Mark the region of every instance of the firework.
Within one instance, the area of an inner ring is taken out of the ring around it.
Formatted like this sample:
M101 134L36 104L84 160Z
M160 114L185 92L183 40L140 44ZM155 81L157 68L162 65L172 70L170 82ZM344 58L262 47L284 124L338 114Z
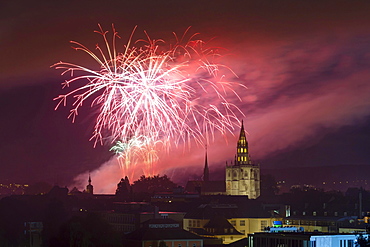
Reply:
M161 142L161 147L169 148L170 144L189 143L193 139L199 143L207 143L214 135L215 131L219 131L223 134L234 129L235 124L239 124L237 116L240 112L236 106L227 100L228 94L237 95L234 90L235 83L225 81L219 70L227 67L215 62L219 56L216 49L206 48L205 42L196 38L197 34L189 36L187 30L181 38L174 34L175 42L167 43L163 40L152 40L145 31L146 39L133 42L134 29L127 44L123 46L122 52L118 52L116 42L119 37L113 26L112 40L108 40L108 33L100 27L98 33L102 35L104 42L104 47L97 45L95 53L80 43L72 41L76 50L83 51L93 58L99 65L100 69L96 70L72 63L64 62L55 63L52 67L63 70L62 74L70 73L72 78L63 82L63 87L68 87L82 80L83 85L55 98L59 102L56 107L67 104L67 99L73 98L72 108L69 115L74 121L82 105L87 101L91 102L90 106L98 110L98 114L91 139L95 140L95 146L97 142L119 143L112 149L116 151L121 150L124 155L134 155L139 151L138 147L157 147L156 143Z
M143 169L143 174L150 176L154 175L158 173L158 171L154 171L154 165L159 159L157 152L161 149L162 142L153 142L145 136L141 136L139 137L135 137L125 142L117 141L116 144L109 150L115 152L118 158L118 162L122 169L124 174L128 174L132 177L137 166L141 164L140 169Z

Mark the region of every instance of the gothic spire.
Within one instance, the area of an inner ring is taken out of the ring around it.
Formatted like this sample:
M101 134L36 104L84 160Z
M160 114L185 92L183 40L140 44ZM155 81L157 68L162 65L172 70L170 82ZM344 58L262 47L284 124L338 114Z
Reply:
M248 143L246 137L246 133L245 133L243 120L242 119L241 129L239 139L237 145L237 158L236 162L239 164L248 164L250 163L249 158L248 147Z
M207 151L207 147L206 145L205 159L205 163L203 177L203 181L209 181L209 170L208 166Z
M90 171L89 174L88 185L86 187L86 192L90 194L93 194L93 185L91 184L91 180Z
M246 136L245 133L243 120L242 119L241 129L238 143L242 140L246 140Z

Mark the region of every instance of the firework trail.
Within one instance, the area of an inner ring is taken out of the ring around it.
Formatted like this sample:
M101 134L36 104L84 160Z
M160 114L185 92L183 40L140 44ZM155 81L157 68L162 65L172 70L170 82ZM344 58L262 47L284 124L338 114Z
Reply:
M142 173L148 176L153 176L159 173L155 169L155 165L159 159L157 151L161 149L161 142L155 142L144 136L133 138L125 142L117 141L115 145L111 147L110 151L114 151L117 156L118 161L125 175L129 175L130 178L134 177L134 172L136 168L143 169ZM140 164L143 166L138 166Z
M108 32L103 30L99 24L100 31L95 31L103 36L104 47L97 45L95 53L80 43L71 41L75 45L75 49L86 53L98 63L100 69L96 70L72 63L64 62L55 63L52 67L63 70L62 74L70 73L72 78L62 83L63 89L83 80L83 85L55 98L58 102L56 109L62 104L66 107L67 99L73 98L72 108L69 116L74 121L84 102L91 102L90 106L98 109L98 114L91 139L101 143L117 144L112 150L125 153L120 157L132 160L139 152L141 146L147 151L157 147L160 142L163 149L168 149L170 144L189 143L192 139L201 144L208 143L214 136L215 131L219 131L223 134L228 131L232 132L235 126L239 124L237 114L241 113L235 105L227 101L226 96L238 96L232 87L240 84L224 81L219 71L227 67L215 62L219 56L216 49L207 48L204 42L196 38L197 33L187 38L188 29L181 38L174 34L175 40L174 44L169 44L162 40L152 40L145 31L146 39L132 42L135 28L121 53L116 50L116 42L119 37L113 26L112 41L108 41ZM155 160L156 155L152 153L150 159Z

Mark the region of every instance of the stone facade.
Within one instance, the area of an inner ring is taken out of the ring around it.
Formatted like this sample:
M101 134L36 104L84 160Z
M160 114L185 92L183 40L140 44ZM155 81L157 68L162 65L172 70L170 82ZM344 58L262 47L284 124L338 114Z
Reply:
M234 163L229 164L231 165L226 164L226 195L247 195L251 199L257 199L260 195L260 168L258 164L254 164L251 160L249 154L248 148L248 144L245 133L243 124L242 122L241 130L239 138L237 145L237 154L235 158Z

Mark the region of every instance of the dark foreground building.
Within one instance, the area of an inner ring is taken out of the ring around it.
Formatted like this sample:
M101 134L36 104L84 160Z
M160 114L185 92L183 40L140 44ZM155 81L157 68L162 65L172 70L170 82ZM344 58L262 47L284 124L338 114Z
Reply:
M142 227L126 235L125 239L124 246L137 247L159 247L164 246L187 247L203 247L203 238L181 228L179 223L171 219L152 219L143 223Z

